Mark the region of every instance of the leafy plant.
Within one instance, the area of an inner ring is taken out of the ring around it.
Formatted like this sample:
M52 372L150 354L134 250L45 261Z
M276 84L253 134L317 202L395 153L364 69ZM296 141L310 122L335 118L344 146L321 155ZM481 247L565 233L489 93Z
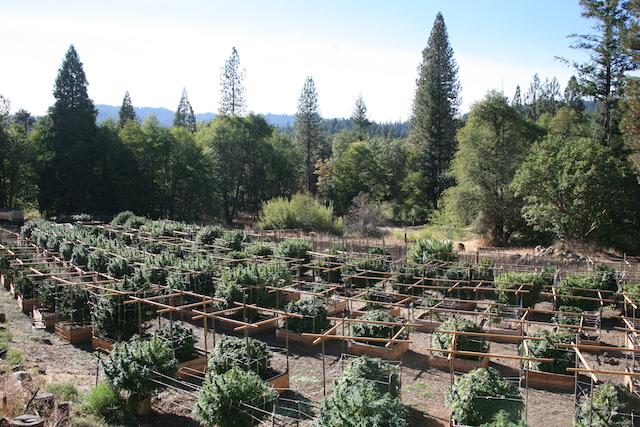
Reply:
M597 288L603 290L618 291L618 282L616 270L612 267L606 264L600 263L595 266L596 276L595 280L598 281Z
M582 396L576 411L575 427L627 427L637 425L637 422L632 423L630 413L640 411L640 400L628 392L625 388L620 385L607 382L595 385L592 396Z
M208 362L208 369L216 374L221 375L235 367L248 371L256 372L261 378L265 378L271 371L271 361L272 353L266 344L260 341L250 337L241 338L225 335L218 341Z
M451 317L441 324L436 330L433 335L433 347L447 350L451 350L452 339L454 335L446 332L456 331L463 332L481 333L482 329L479 325L472 321L461 317ZM488 345L483 338L474 336L461 335L457 335L456 342L456 350L462 351L477 352L483 353L488 351ZM477 358L473 356L455 356L461 358ZM445 353L439 353L443 356L449 356Z
M400 389L400 382L397 369L395 366L381 359L364 356L360 356L352 361L343 371L339 380L349 383L358 379L365 379L371 382L371 387L377 388L380 393L389 393L394 396L398 396Z
M206 226L200 229L196 235L196 243L203 245L213 245L217 239L221 237L224 233L224 228L217 226Z
M577 307L569 306L562 306L557 310L561 312L558 317L558 323L568 325L577 325L580 323L581 315L583 312L583 310ZM569 314L567 313L575 313L575 315Z
M353 336L358 337L387 338L392 338L398 333L401 328L401 325L389 325L369 323L362 323L358 322L351 326ZM359 319L363 321L388 322L398 322L401 320L392 316L384 310L372 310L367 312ZM369 341L365 341L365 343L378 346L384 346L386 342ZM405 339L408 335L406 332L396 339Z
M257 242L248 246L246 251L249 255L256 256L264 257L268 256L273 255L274 249L272 245L266 242Z
M242 250L242 243L250 243L250 238L244 231L240 230L226 230L223 234L221 238L221 245L231 250L240 251Z
M375 276L383 277L384 275L375 272L380 272L380 273L389 271L389 265L384 259L377 257L364 257L362 258L357 258L350 260L343 273L346 276L352 276L361 271L365 271L365 277L354 277L344 278L353 286L359 288L369 286L370 282L376 281Z
M58 298L56 306L56 311L62 319L69 320L75 323L82 324L87 323L90 318L90 310L88 304L88 299L86 291L80 287L72 286L63 286L58 292Z
M107 269L109 265L109 257L104 253L97 250L93 250L89 255L87 259L87 265L88 269L94 271L98 272L103 273L107 272Z
M278 246L275 252L275 254L282 257L291 258L298 260L302 260L302 263L306 264L310 262L310 256L306 253L313 250L311 243L305 240L299 239L284 239Z
M70 261L73 254L74 247L73 243L72 243L68 241L65 241L60 244L59 249L60 256L65 260Z
M246 302L250 304L255 304L265 307L275 307L280 297L268 287L282 288L291 285L292 281L290 270L286 265L281 263L273 264L251 264L244 266L239 266L223 273L220 279L220 284L224 289L219 292L216 289L216 295L226 299L228 303L235 301L242 301L242 294L238 293L237 287L246 287L247 298ZM240 299L228 299L228 297Z
M290 200L283 197L272 199L263 204L262 211L260 214L259 226L265 229L300 229L306 231L326 232L338 235L342 235L344 231L344 223L341 218L335 218L332 205L327 206L323 205L320 201L308 195L299 193L293 196Z
M431 239L426 238L417 240L412 250L407 253L407 260L414 263L421 264L431 260L450 261L454 261L458 258L453 248L453 242L450 241Z
M518 388L504 380L494 368L478 368L467 373L458 378L449 392L445 395L445 403L451 411L456 423L464 425L478 425L490 422L496 413L502 410L507 414L510 419L517 420L523 408L523 404Z
M36 298L39 307L51 309L55 308L55 303L57 288L56 282L48 280L44 280L37 289L36 294Z
M13 281L13 285L16 292L21 295L23 299L30 299L34 298L35 294L35 284L34 279L23 272L20 272L14 277Z
M122 424L130 418L125 400L121 397L120 393L109 384L105 382L100 382L85 395L80 408L83 413L94 415L102 419L111 424Z
M51 251L57 252L59 249L61 242L61 238L55 235L50 235L47 240L46 243L46 248Z
M77 389L73 383L68 381L64 382L57 382L51 383L47 385L47 391L53 394L57 400L62 401L67 401L78 402L80 395Z
M134 339L130 343L124 342L115 344L108 357L101 364L104 374L108 381L115 389L127 391L130 397L130 401L134 402L143 400L150 396L159 386L153 379L159 374L171 376L177 371L176 360L168 343L160 339L154 337L148 340Z
M127 228L136 229L138 229L148 222L146 221L148 221L145 217L139 216L135 216L135 215L128 218L127 218L123 225Z
M109 261L107 269L109 275L115 278L120 279L130 274L132 270L127 260L123 258L115 257Z
M78 266L86 266L88 259L88 251L84 247L80 245L76 245L73 249L71 262L75 265Z
M496 293L498 302L503 304L518 305L519 300L523 307L534 307L539 300L539 296L545 285L553 285L553 277L547 274L543 274L526 272L509 272L498 275L495 280ZM524 286L522 290L527 290L530 292L520 294L518 298L514 292L507 292L510 290L518 290L522 284L531 286Z
M580 275L568 275L561 280L556 291L558 298L558 304L564 306L571 306L579 308L585 311L595 311L600 307L599 300L597 302L597 293L592 291L598 288L599 282L592 277ZM579 297L596 298L596 299L581 299L572 297Z
M473 280L494 281L494 265L492 260L488 259L483 259L480 263L473 271Z
M331 323L327 318L327 311L325 306L321 301L311 298L290 302L287 306L287 312L304 316L303 318L299 318L291 317L286 319L287 324L287 328L291 331L298 333L319 333L329 328Z
M170 348L174 351L176 359L180 362L188 361L194 358L197 354L195 346L197 339L192 330L174 322L175 323L170 323L155 331L154 336L169 344Z
M134 213L130 211L123 211L119 213L112 219L111 224L113 225L120 226L125 225L130 218L135 217Z
M483 423L480 427L528 427L523 421L519 420L515 420L511 419L508 413L504 410L500 410L494 415L490 421Z
M575 365L575 357L573 352L566 348L560 348L556 344L570 344L576 336L568 332L556 332L547 330L543 330L531 335L534 337L544 338L544 340L531 340L527 342L530 357L539 358L548 358L553 359L553 362L531 362L533 368L541 371L564 374L568 374L566 369ZM521 352L523 347L521 345Z
M267 413L272 410L277 399L277 393L273 390L253 372L244 370L234 367L222 374L207 373L206 377L193 410L194 415L203 425L211 427L248 427L257 426Z

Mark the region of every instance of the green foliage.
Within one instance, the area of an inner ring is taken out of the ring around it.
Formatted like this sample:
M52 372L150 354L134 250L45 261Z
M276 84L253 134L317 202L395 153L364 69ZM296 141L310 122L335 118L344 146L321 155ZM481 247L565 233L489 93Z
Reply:
M473 321L460 317L451 317L437 327L432 337L433 347L447 350L451 350L452 339L454 335L444 331L450 331L471 332L478 333L482 332L482 328ZM488 345L483 338L474 336L457 335L456 344L456 350L476 352L488 352ZM461 358L477 358L469 356L455 356ZM446 357L448 353L440 353L440 355Z
M130 211L123 211L119 213L111 220L111 225L120 226L125 225L130 218L135 217L134 213Z
M57 287L56 281L44 280L40 285L36 291L36 297L35 297L39 307L42 307L51 309L55 308Z
M274 251L273 247L270 243L264 242L256 242L248 246L246 250L247 254L254 256L264 257L268 256L273 255Z
M235 251L242 251L242 243L249 243L250 240L248 235L244 231L238 230L228 230L223 233L221 238L221 242L222 246Z
M130 417L125 400L121 397L120 393L109 384L105 382L100 382L85 395L80 408L83 413L94 415L103 419L108 423L115 424L119 424L127 421Z
M176 371L177 367L173 352L168 343L158 338L152 338L148 340L141 340L137 338L128 343L124 342L115 344L107 359L100 363L107 381L116 389L127 391L132 402L143 400L151 395L151 393L160 386L152 380L157 376L156 372L171 377Z
M458 258L453 248L453 242L449 241L442 241L434 239L425 239L427 238L417 240L413 248L407 253L407 260L414 263L421 264L431 260L450 261L454 261Z
M82 288L74 286L64 286L59 290L56 307L56 311L63 320L70 320L75 323L84 324L90 320L90 308L89 308L87 292Z
M313 250L311 243L309 241L300 239L284 239L278 246L275 253L279 256L283 257L292 258L298 260L302 260L303 263L307 263L310 262L310 256L306 253Z
M508 413L504 410L500 410L494 415L490 421L484 423L479 427L527 427L523 421L519 420L515 420L511 419Z
M292 282L291 273L286 264L255 264L253 263L245 266L238 266L222 274L218 287L216 290L216 296L223 298L229 303L235 301L242 301L242 293L238 292L240 287L246 287L247 303L252 304L257 304L264 307L275 307L277 300L279 296L266 287L276 287L280 288L289 286Z
M572 325L578 325L582 316L583 310L577 307L569 306L560 306L557 311L564 312L559 314L558 319L557 318L559 324ZM575 313L575 315L569 314L567 313Z
M592 311L597 310L600 306L598 300L584 299L577 299L571 297L579 297L598 298L597 293L591 290L598 289L599 281L588 275L568 275L562 278L556 290L558 297L558 305L569 306L573 306L581 309L585 311Z
M26 272L20 272L14 277L13 281L13 285L16 292L21 295L23 299L31 299L35 297L35 283L33 278L28 276Z
M222 227L218 226L206 226L199 230L196 236L196 243L201 244L207 245L211 245L215 243L216 239L221 238L225 231Z
M155 331L153 336L167 343L173 351L177 360L180 362L184 362L193 359L197 354L195 346L197 339L191 329L187 328L176 322L171 322Z
M124 223L124 226L127 228L138 229L148 222L146 221L148 221L145 217L139 216L129 216Z
M344 225L341 219L335 219L332 206L326 206L316 199L308 195L299 193L293 196L290 200L283 197L279 197L268 201L263 205L260 217L259 226L265 229L299 229L307 231L325 232L338 235L342 235L344 231Z
M257 373L261 378L265 378L271 371L271 361L272 353L266 344L260 341L250 337L243 338L224 335L217 343L208 361L208 369L217 375L221 375L233 368L237 367L243 370Z
M353 336L358 337L387 338L392 338L402 327L398 325L389 325L366 323L359 323L353 323L351 327ZM385 322L401 322L401 319L398 319L392 316L384 310L370 310L360 317L360 320L366 321ZM386 344L385 342L367 341L363 342L371 345L382 346ZM406 339L408 334L404 333L396 339Z
M388 393L395 397L399 396L400 386L400 382L397 367L381 359L364 356L360 356L352 361L343 371L339 380L346 383L355 382L359 379L364 379L370 381L370 387L376 388L381 394Z
M78 390L72 382L55 382L47 385L47 391L53 394L55 398L59 401L67 401L78 402L80 396Z
M106 273L109 265L110 260L108 256L104 253L97 250L93 250L89 255L87 261L87 265L88 269L94 271L102 273Z
M131 274L132 270L127 260L123 258L115 257L110 260L107 268L107 272L113 277L119 279Z
M287 312L304 316L303 318L287 318L287 327L290 331L298 333L320 333L329 328L330 322L327 318L327 311L325 306L320 300L309 298L291 302L286 307Z
M445 395L445 402L457 424L470 425L478 425L492 421L494 415L501 410L505 411L510 419L517 420L523 408L523 404L518 388L504 380L494 368L478 368L467 373L458 378L449 392Z
M87 264L88 258L88 254L89 256L87 249L82 246L78 245L77 245L73 247L72 258L72 263L75 265L80 266L84 266Z
M4 357L4 361L7 366L12 367L24 364L24 360L25 360L23 352L19 349L15 347L9 347L8 351Z
M609 290L615 292L619 289L616 270L612 267L606 264L601 263L596 265L595 269L596 273L596 278L599 282L598 289L605 290Z
M545 330L533 334L534 337L540 337L545 339L543 340L528 341L529 356L536 358L549 358L554 360L550 363L546 362L531 362L533 368L540 371L564 374L570 374L565 370L570 367L575 367L575 357L574 352L569 349L557 347L558 344L569 344L575 340L575 335L569 332L557 332Z
M59 250L60 255L63 259L68 261L72 259L71 258L73 254L74 247L73 243L66 241L65 241L60 244L58 251Z
M632 395L622 385L605 382L595 386L593 390L593 396L582 396L576 411L575 427L626 427L636 425L636 422L632 423L630 413L640 411L640 400L636 397Z
M252 372L243 370L238 367L234 367L222 374L216 374L208 373L193 409L193 414L203 425L211 427L248 427L257 426L267 413L271 411L277 399L277 393L270 388L259 376Z
M504 304L515 305L520 301L523 307L534 307L539 300L539 296L545 285L553 285L553 276L545 273L513 272L501 273L496 277L495 282L497 302ZM528 290L528 293L524 293L517 297L515 292L508 292L504 290L517 290L523 284L532 286L526 286L522 289Z
M321 118L318 106L318 98L313 78L308 76L305 81L302 91L299 98L294 129L294 138L296 146L301 154L303 168L302 179L305 190L312 194L316 194L316 180L314 175L316 162L324 157L323 154L327 147L324 133L321 127Z
M181 97L178 107L174 116L174 121L173 123L175 127L182 127L190 132L195 133L196 131L196 119L191 105L189 101L187 92L185 87L183 89Z

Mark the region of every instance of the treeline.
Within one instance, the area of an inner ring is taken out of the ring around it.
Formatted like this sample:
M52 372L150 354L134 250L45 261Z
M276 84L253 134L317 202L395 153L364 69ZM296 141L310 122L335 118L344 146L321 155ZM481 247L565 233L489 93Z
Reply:
M375 124L369 120L364 99L358 96L351 119L324 120L319 113L318 94L311 76L304 82L293 127L280 131L267 124L263 117L245 113L244 73L235 47L221 74L221 105L215 120L197 124L185 89L171 128L163 128L152 117L139 124L127 92L117 120L97 125L95 107L87 95L87 82L74 47L67 52L54 87L55 102L47 116L35 122L25 110L11 116L6 102L0 111L0 204L36 208L48 215L84 212L108 215L127 209L148 216L203 221L221 218L230 223L243 214L257 215L266 200L305 192L332 206L336 214L352 219L361 231L384 221L409 224L437 221L475 230L499 245L557 239L585 241L636 251L639 245L631 237L640 230L640 199L637 170L633 162L640 147L640 84L632 72L638 67L638 2L582 0L583 15L595 23L593 35L575 35L575 47L588 53L586 63L570 63L576 72L563 89L557 79L534 76L528 87L518 88L512 97L493 91L474 105L468 115L460 117L458 69L442 15L438 14L422 56L410 123Z

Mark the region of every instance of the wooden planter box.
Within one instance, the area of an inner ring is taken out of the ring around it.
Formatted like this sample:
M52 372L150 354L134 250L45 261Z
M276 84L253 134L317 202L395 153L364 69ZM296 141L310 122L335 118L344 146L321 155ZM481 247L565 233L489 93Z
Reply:
M263 332L271 331L276 329L277 321L273 321L265 324L260 325L256 327L251 327L246 329L248 335L251 335ZM233 332L235 328L240 326L234 322L228 321L226 319L218 318L214 320L217 322L217 326L224 331L229 332ZM234 331L244 333L244 329L243 331ZM265 318L261 320L266 320Z
M88 343L91 342L92 334L92 328L89 326L85 326L73 325L69 323L64 322L59 322L55 324L55 334L72 344Z
M150 415L152 411L151 402L151 396L142 400L133 402L130 403L130 407L133 413L137 416L146 416Z
M474 369L488 366L490 361L488 356L482 356L482 357L473 359L453 358L453 365L454 371L461 372L468 372ZM429 360L429 365L439 370L448 371L450 370L450 362L447 356L430 355Z
M53 332L55 325L58 320L58 314L46 308L41 307L39 308L33 308L33 320L34 324L38 323L44 326L48 332Z
M529 386L537 389L558 391L565 392L573 392L575 387L575 376L571 375L554 373L533 370L529 370L525 375L529 375L527 380Z
M306 336L295 332L289 331L283 328L276 328L276 339L282 341L286 341L287 337L290 342L295 342L303 344L309 346L313 346L313 341L318 337L312 336ZM329 333L329 335L335 335L337 331L334 330ZM319 333L324 333L323 331Z
M17 295L17 302L18 306L22 312L26 314L31 313L35 305L35 300L34 298L28 299L24 299L21 295Z
M489 322L488 322L482 326L483 331L489 334L494 334L505 335L503 336L488 336L485 338L487 341L491 341L499 343L513 344L517 344L521 342L522 332L522 323L514 329L506 329L495 327Z
M382 346L371 345L363 342L349 341L347 347L349 353L357 355L365 355L390 360L400 359L409 349L409 343L405 342L399 342L392 344L389 348Z
M431 320L431 318L428 313L423 313L414 319L414 323L420 326L415 326L415 329L419 331L426 332L430 333L435 331L442 323L441 321L435 319Z
M98 337L92 334L91 339L91 344L92 350L101 350L106 352L110 352L113 348L115 342L109 339Z
M395 307L391 308L380 308L390 314L391 316L396 317L400 317L401 313L401 308L399 307ZM351 315L355 318L358 318L362 316L366 313L372 310L373 309L369 307L365 307L359 310L354 310Z
M347 301L345 300L332 300L326 305L327 315L332 316L343 313L347 310Z
M207 367L207 355L202 355L191 360L179 363L178 364L177 374L177 378L182 379L188 379L193 378L193 375L198 375L192 371L196 371L204 375Z
M266 380L270 386L277 390L279 393L285 391L290 387L289 375L288 371L283 373L280 373Z

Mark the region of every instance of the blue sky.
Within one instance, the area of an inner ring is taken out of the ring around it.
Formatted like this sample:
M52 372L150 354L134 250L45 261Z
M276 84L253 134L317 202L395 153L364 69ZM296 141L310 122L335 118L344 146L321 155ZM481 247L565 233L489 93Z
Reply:
M582 54L569 48L568 34L589 32L591 23L580 16L579 0L392 1L370 0L337 1L203 1L123 1L57 1L31 0L27 2L3 2L0 8L0 53L0 94L9 98L14 109L23 107L41 115L53 101L52 90L55 77L66 49L72 42L78 50L90 83L89 92L95 102L119 105L125 90L130 91L134 105L176 108L183 85L187 89L196 112L215 111L218 106L220 68L235 45L247 74L246 87L249 110L261 113L293 113L306 75L314 76L322 114L327 117L350 116L356 96L362 92L373 120L406 120L410 114L418 65L436 14L443 13L460 71L463 113L490 89L501 89L511 97L517 83L526 87L536 71L542 78L557 76L563 86L573 72L553 57L581 58Z

